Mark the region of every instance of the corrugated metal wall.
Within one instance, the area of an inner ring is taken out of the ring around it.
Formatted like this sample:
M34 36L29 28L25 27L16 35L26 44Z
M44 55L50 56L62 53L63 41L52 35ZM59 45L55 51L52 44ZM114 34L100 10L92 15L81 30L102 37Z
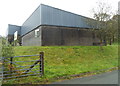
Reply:
M14 34L17 30L19 35L21 34L21 26L13 25L9 24L8 27L8 34L10 35L14 35Z
M41 24L44 25L50 25L61 26L76 27L86 28L90 28L90 26L88 25L86 20L87 18L76 14L65 11L59 9L44 5L41 5Z
M40 7L42 6L39 6L31 15L23 24L21 30L21 35L23 35L29 32L37 27L41 24L40 21L41 21L40 16L40 9L41 11Z
M41 25L47 25L60 26L75 27L86 28L90 28L92 27L88 24L87 19L89 19L89 18L82 16L72 13L62 10L56 8L41 4L31 15L23 24L21 27L21 36L22 36L31 31L37 27ZM11 26L8 31L8 34L10 34L14 32L15 26L14 26L12 30ZM17 27L16 28L17 30Z
M27 20L23 23L21 31L21 35L23 35L27 33L32 30L38 26L43 25L49 25L60 26L75 27L88 28L92 28L86 23L88 23L87 20L88 18L72 13L62 10L56 8L41 4L32 14Z

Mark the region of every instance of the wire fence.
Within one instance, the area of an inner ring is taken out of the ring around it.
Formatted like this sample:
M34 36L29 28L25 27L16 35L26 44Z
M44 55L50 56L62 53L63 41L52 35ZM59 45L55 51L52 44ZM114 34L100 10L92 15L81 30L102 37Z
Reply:
M37 55L25 55L21 56L7 57L2 57L2 59L0 59L0 62L1 60L3 65L0 69L1 70L3 71L1 75L0 74L0 79L6 80L11 79L24 77L29 76L38 75L43 76L44 74L44 52L41 52ZM32 59L34 60L31 60Z

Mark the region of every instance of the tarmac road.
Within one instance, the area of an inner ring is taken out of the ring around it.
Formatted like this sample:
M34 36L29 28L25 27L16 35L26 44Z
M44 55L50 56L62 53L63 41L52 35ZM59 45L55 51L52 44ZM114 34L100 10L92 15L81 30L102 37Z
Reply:
M96 75L85 77L72 79L70 80L66 80L59 82L55 82L51 84L118 84L118 70L115 70L115 71L104 73Z

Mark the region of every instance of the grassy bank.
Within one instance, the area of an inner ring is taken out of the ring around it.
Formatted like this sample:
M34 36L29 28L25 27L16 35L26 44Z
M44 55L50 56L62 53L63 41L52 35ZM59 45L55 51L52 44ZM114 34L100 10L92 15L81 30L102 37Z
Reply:
M44 83L54 81L54 78L71 75L83 73L98 70L105 69L115 67L117 67L118 63L118 47L117 45L114 45L110 46L103 46L102 49L98 46L59 46L61 47L55 46L42 46L44 47L38 46L20 46L14 47L15 55L15 56L24 55L30 55L39 54L40 51L43 51L45 54L44 58L45 60L45 74L43 77L35 76L31 76L18 80L12 80L8 82L3 82L6 83L12 83L10 84L17 83L35 83L33 84ZM30 57L24 57L26 58L19 58L15 59L16 61L25 60L35 60L39 58L37 57L28 58ZM26 63L22 63L21 65L26 65Z

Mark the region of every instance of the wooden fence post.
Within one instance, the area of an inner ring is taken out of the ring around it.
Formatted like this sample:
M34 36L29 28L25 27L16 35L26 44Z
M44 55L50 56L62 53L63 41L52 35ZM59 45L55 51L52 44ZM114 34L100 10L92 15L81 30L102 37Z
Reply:
M10 57L10 73L12 73L12 65L13 57Z
M43 77L44 74L44 52L40 52L40 74L41 72Z

